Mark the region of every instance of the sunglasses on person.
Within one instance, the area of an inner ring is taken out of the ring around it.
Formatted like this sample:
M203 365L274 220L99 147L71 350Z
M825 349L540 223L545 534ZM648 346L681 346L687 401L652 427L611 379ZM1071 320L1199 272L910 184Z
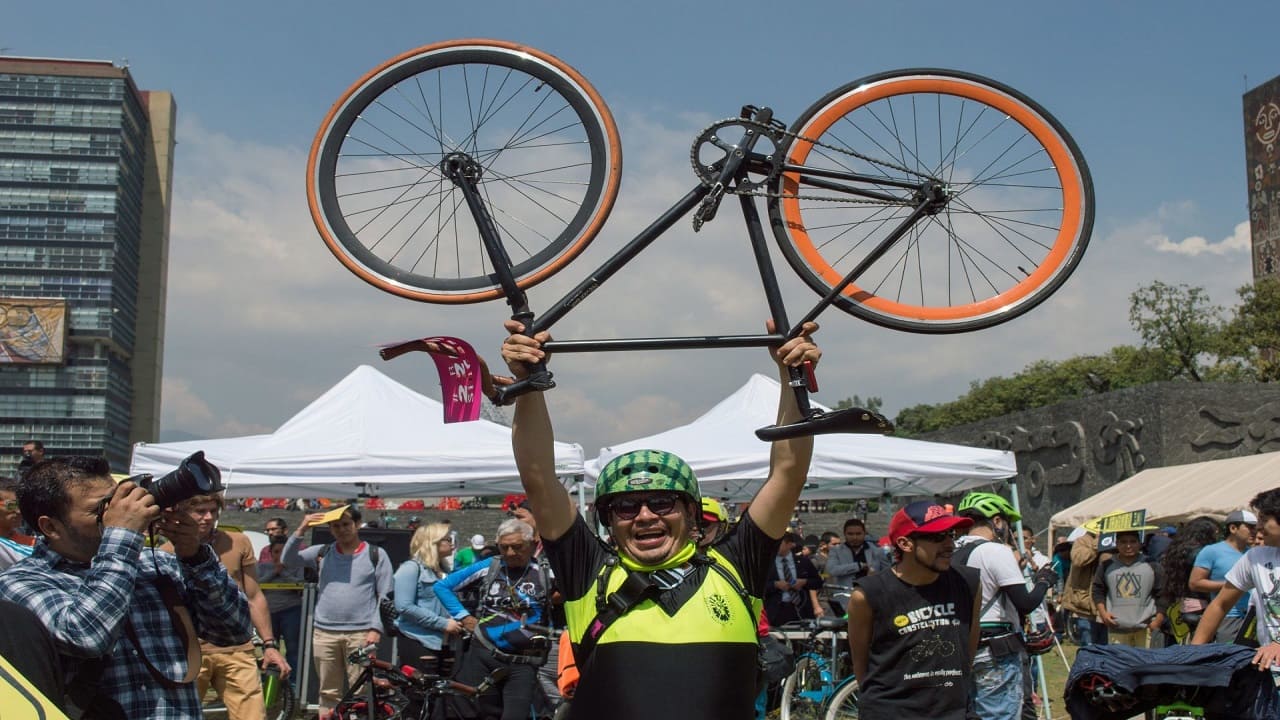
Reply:
M7 511L15 511L19 509L18 501L14 500L9 500L5 499L7 500L0 501L0 507Z
M916 540L931 543L942 543L948 540L954 541L959 535L957 531L952 530L935 533L915 533L910 536Z
M676 511L680 498L676 493L661 493L640 497L625 496L614 499L608 504L606 509L608 513L622 520L634 520L638 515L642 507L648 507L650 511L656 515L662 516L671 514Z

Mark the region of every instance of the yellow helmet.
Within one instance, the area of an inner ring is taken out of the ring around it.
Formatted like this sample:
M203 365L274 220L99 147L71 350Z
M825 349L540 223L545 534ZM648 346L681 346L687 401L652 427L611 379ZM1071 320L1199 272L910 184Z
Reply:
M705 521L710 522L712 521L708 515L714 515L719 522L728 522L728 516L720 502L713 498L707 497L701 498L701 510Z

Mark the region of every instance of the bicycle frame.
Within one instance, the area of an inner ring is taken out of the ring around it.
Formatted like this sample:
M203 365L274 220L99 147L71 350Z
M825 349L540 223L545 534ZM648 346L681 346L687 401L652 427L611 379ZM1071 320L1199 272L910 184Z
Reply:
M858 183L898 186L912 191L919 204L793 326L789 322L754 197L739 194L741 208L771 318L778 333L549 341L545 347L549 352L583 352L728 348L777 346L800 334L804 325L818 317L842 292L905 235L922 218L937 211L947 199L943 186L931 181L917 183L895 182L861 174L812 168L787 163L781 171L799 173L808 184L871 199L897 199L859 186ZM769 174L771 159L753 150L762 135L748 128L743 144L721 162L717 183L697 185L538 317L530 310L525 292L517 286L509 259L494 222L480 194L478 182L483 170L469 157L459 153L444 158L443 172L461 189L512 313L512 318L525 325L525 333L530 336L549 329L681 219L698 207L700 220L713 218L726 187L746 179L750 173ZM531 389L544 390L555 386L548 371L535 367L527 381L497 389L499 402ZM814 418L804 385L811 391L817 389L811 378L806 384L799 370L792 368L791 384L796 390L800 410L807 420ZM766 126L772 122L772 109L743 106L740 117ZM887 421L879 417L875 431L886 432Z
M818 671L818 686L811 689L802 689L797 694L800 698L825 711L830 700L845 683L856 681L853 675L839 676L843 643L839 628L831 627L824 627L816 621L811 621L813 625L804 642L805 652L800 654L796 659L811 658ZM830 636L825 640L819 638L825 631Z

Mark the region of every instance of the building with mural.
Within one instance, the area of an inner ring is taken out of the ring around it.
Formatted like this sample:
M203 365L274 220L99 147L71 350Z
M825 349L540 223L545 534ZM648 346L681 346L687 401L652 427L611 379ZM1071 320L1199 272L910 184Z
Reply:
M105 454L116 471L126 470L133 441L154 441L158 436L170 202L176 106L169 92L138 90L129 70L108 62L0 56L0 474L12 474L24 440L42 440L49 454Z
M1280 277L1280 171L1277 161L1280 156L1280 75L1245 93L1243 100L1245 152L1246 159L1253 274L1255 280L1265 277Z

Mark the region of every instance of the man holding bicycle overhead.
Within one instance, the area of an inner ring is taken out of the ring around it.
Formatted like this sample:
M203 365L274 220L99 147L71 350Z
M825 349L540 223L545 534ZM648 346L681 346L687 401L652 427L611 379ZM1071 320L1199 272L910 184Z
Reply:
M978 646L980 583L974 570L951 565L957 533L973 524L969 519L958 517L930 501L916 501L897 511L890 521L889 534L896 560L889 570L873 573L856 580L849 604L849 639L853 669L860 687L859 708L861 720L891 720L929 718L936 720L963 720L970 718L968 685L973 658Z
M625 720L742 719L753 718L757 670L756 621L769 569L806 478L813 447L811 436L773 442L769 476L738 524L702 553L695 543L701 506L698 485L690 466L672 454L655 450L627 452L603 467L596 488L596 517L607 527L617 550L600 541L577 512L556 476L551 423L543 395L531 392L517 399L512 432L516 462L550 562L564 597L569 633L581 678L568 717ZM818 326L808 322L802 334L772 351L783 378L778 423L797 422L801 417L785 368L818 361L821 353L810 337ZM502 356L517 377L528 375L526 364L547 360L541 346L550 336L525 337L520 323L509 320Z

